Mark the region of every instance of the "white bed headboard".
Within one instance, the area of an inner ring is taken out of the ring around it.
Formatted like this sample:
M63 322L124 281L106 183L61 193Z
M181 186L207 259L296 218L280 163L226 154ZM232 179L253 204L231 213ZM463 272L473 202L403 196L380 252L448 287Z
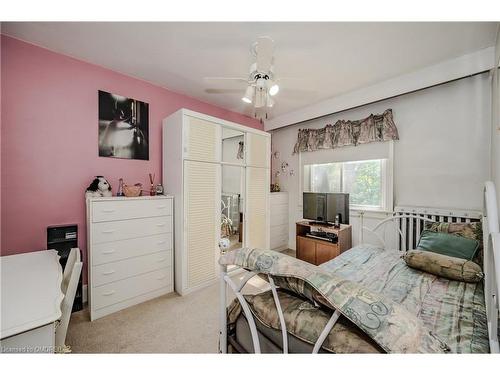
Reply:
M468 223L481 221L482 216L482 212L472 210L450 209L432 208L405 206L397 206L394 211L396 215L401 215L399 222L399 227L403 233L405 241L401 238L399 245L399 250L404 250L414 249L418 242L420 235L424 228L424 221L441 222Z
M370 232L385 248L389 242L390 247L401 251L405 251L416 248L422 231L424 230L426 223L431 222L468 223L481 221L483 215L481 211L454 209L430 208L426 207L406 206L397 206L391 216L381 221L374 228L367 228L363 222L363 217L361 214L360 243L365 241L364 231ZM393 238L386 238L387 234L386 230L391 224L393 228Z

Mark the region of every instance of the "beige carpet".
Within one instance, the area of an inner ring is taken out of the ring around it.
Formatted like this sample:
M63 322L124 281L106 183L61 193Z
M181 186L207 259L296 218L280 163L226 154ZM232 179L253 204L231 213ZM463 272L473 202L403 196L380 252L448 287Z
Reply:
M218 352L219 284L217 283L206 288L183 297L173 294L157 298L90 322L87 309L73 314L71 318L66 341L67 345L71 346L73 353L214 353ZM267 283L255 276L243 290L245 294L254 294L268 288ZM232 278L236 281L245 275L241 273ZM287 255L295 255L288 251ZM234 295L227 299L232 300Z
M281 253L294 257L296 257L296 251L292 249L286 249L282 251L281 252Z

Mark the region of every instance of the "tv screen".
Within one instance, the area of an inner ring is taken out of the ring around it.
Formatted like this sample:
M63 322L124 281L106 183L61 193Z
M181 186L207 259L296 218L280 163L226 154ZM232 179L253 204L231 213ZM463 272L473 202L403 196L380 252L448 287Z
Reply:
M303 192L303 218L320 222L328 222L333 223L337 214L340 214L340 224L349 224L349 194L345 193L315 193Z
M319 221L326 221L327 215L327 199L326 194L322 193L303 193L303 218L305 219Z
M349 194L345 193L327 193L327 222L335 222L335 218L338 213L340 216L340 224L349 224Z

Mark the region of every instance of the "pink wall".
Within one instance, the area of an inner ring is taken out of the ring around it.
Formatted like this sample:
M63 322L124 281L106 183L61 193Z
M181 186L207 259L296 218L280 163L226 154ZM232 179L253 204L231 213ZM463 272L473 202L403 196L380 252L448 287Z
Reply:
M1 87L2 83L2 74L0 74L0 167L1 167L2 143L2 118L1 114L3 113L2 110L2 97L1 95L2 91ZM2 182L1 169L3 169L4 168L0 168L0 253L1 255L2 233L2 229L1 231L2 225L2 201L1 196L2 186ZM0 69L1 71L2 51L2 44L3 40L0 34Z
M219 108L130 77L87 63L5 36L1 36L1 106L2 110L1 161L1 217L1 255L45 249L46 243L46 226L55 224L76 223L79 227L79 245L85 256L86 242L84 191L95 175L104 175L109 179L115 193L119 176L131 183L139 182L148 183L148 173L155 173L161 180L161 119L181 108L187 108L256 128L262 128L258 122L245 116ZM150 161L144 161L98 157L98 89L149 102L150 130Z

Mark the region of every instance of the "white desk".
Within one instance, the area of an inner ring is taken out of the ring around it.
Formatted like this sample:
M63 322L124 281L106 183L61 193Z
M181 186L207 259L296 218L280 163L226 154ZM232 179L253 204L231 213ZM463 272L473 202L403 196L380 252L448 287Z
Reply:
M62 274L62 269L59 262L59 256L55 250L46 250L0 257L1 294L0 299L1 320L0 331L0 348L2 352L54 352L55 323L61 316L60 304L64 296L61 290Z

